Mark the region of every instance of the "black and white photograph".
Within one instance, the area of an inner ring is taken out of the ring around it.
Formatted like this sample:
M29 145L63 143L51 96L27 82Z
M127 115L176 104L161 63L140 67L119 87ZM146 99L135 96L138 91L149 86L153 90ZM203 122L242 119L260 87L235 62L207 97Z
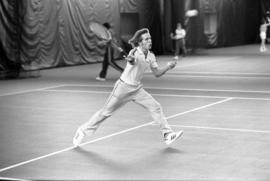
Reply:
M161 180L198 181L266 181L270 179L270 0L0 0L0 168L0 180L32 181L47 180L75 181L98 180Z

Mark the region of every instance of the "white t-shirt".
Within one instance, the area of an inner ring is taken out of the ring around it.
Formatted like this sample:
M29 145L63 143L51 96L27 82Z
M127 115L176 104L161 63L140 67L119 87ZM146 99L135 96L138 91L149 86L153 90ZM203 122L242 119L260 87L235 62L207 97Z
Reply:
M120 78L122 80L126 83L132 85L137 85L141 84L141 79L143 78L143 74L151 67L153 68L157 68L158 66L155 55L151 52L149 50L146 57L143 52L139 46L134 54L135 60L135 61L134 65L131 65L131 64L127 62L127 64Z
M183 29L179 30L181 29L176 29L175 32L176 35L175 36L176 39L181 39L185 37L186 33L187 32Z

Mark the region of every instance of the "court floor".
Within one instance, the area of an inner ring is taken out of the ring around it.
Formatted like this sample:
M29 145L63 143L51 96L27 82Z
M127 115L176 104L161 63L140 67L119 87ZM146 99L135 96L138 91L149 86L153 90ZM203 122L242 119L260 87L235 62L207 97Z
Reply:
M270 111L270 52L259 53L257 45L244 46L206 50L200 50L196 55L188 56L178 61L177 67L160 78L156 78L148 71L143 80L144 88L160 102L170 125L176 130L184 130L183 137L168 147L164 144L158 126L153 124L150 116L146 110L132 102L119 110L100 127L94 136L86 138L81 148L73 148L72 139L78 126L88 120L92 114L102 107L120 74L112 68L109 69L107 81L101 82L94 80L101 68L101 64L92 64L43 70L30 77L24 77L14 80L0 80L0 179L5 180L270 180ZM172 56L158 56L158 61L161 66L171 60ZM123 67L125 62L119 62Z

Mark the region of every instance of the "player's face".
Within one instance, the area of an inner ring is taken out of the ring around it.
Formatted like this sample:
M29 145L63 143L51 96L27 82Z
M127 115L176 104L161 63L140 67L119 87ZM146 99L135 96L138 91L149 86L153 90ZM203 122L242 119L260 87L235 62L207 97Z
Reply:
M140 43L142 48L148 50L150 50L152 46L152 44L151 35L148 33L144 33L146 34L142 34L142 39L141 43Z

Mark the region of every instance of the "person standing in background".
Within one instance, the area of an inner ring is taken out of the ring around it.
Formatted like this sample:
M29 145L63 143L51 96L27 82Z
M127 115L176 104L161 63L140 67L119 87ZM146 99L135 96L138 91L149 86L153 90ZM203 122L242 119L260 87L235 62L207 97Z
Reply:
M175 50L174 59L179 59L179 54L181 49L183 57L186 56L186 44L185 40L186 32L184 28L183 30L181 23L177 23L177 27L175 31L175 34L171 33L171 39L175 40Z
M261 38L260 52L264 52L267 51L266 44L267 32L267 28L270 24L270 22L267 22L267 20L263 20L263 22L260 27L260 40Z
M105 46L105 52L102 64L102 68L100 72L98 77L96 77L96 80L103 81L107 80L106 79L107 71L109 67L109 65L111 66L121 73L123 72L123 68L118 65L114 62L114 48L115 48L120 51L121 55L123 51L123 49L115 45L112 34L111 29L111 25L107 22L102 25L105 26L109 33L111 37L112 38L108 41L103 40L98 44L104 44Z

